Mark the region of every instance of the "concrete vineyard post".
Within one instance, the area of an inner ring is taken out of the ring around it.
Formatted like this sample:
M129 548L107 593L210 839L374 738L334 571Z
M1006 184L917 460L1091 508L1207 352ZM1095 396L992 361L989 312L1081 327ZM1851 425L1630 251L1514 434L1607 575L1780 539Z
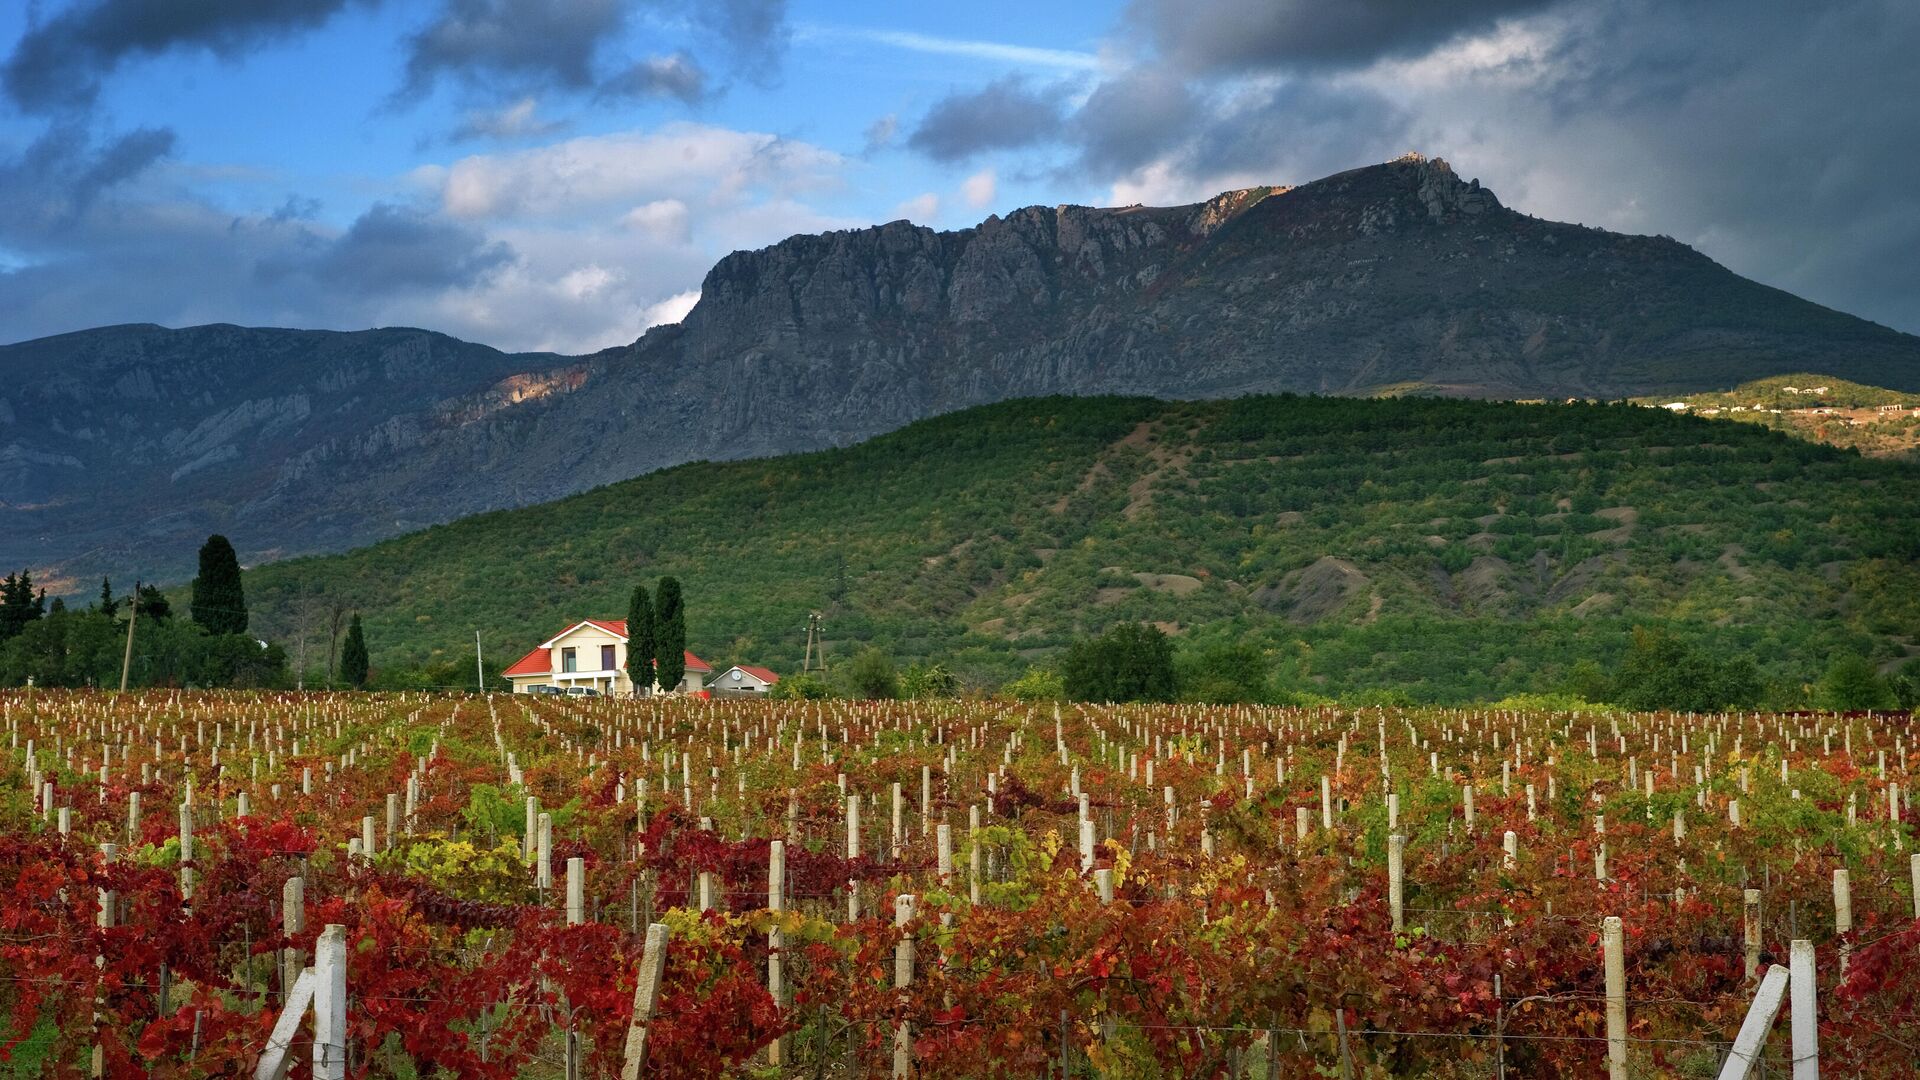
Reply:
M1740 1028L1729 1056L1718 1076L1718 1080L1745 1080L1760 1057L1769 1030L1774 1022L1788 989L1789 973L1787 968L1773 964L1762 979L1754 1000Z
M1750 979L1758 972L1761 949L1761 892L1757 889L1745 889L1743 896L1743 912L1745 975Z
M179 871L180 891L183 899L190 902L193 896L194 872L190 864L194 858L194 845L192 807L190 803L182 802L179 809L179 856L181 865Z
M645 944L640 962L631 1019L624 1046L621 1080L640 1080L646 1056L648 1028L657 1003L670 933L667 924L653 923L648 926Z
M768 910L776 915L768 932L768 951L767 988L775 1006L782 1009L786 1008L783 959L784 935L777 916L784 910L785 842L780 840L772 840L769 846L769 868L767 902ZM768 1064L774 1066L785 1065L784 1038L776 1038L768 1046Z
M99 1078L104 1076L105 1064L105 1049L99 1038L104 1002L104 984L96 990L92 1019L94 1039L91 1051L91 1077ZM103 930L112 928L115 924L116 897L113 891L103 888L97 888L96 926ZM111 843L101 843L99 849L103 868L114 861L117 854L117 846ZM96 967L105 968L105 957L98 954L95 958Z
M536 885L543 892L551 889L553 884L552 865L552 819L550 813L542 812L538 816L536 846Z
M982 888L982 857L980 834L980 809L977 804L969 807L969 903L975 906L980 905ZM1915 855L1915 871L1916 883L1920 885L1920 855ZM1920 908L1920 899L1916 899L1916 906Z
M585 921L585 863L583 857L570 857L567 862L566 905L566 917L568 925L582 925Z
M895 897L895 912L894 927L903 932L895 947L894 986L903 999L912 982L915 959L915 945L913 937L905 931L914 916L915 898L909 894L901 894ZM902 1080L911 1073L911 1026L903 1020L895 1029L892 1070L892 1077Z
M291 877L283 884L281 917L283 934L291 938L305 932L304 878L296 875ZM304 966L303 951L290 945L281 954L283 995L289 992Z
M850 861L860 858L860 820L859 799L857 795L848 795L845 804L846 832L846 858ZM849 922L858 921L860 914L859 883L857 879L849 877L847 897Z
M339 924L328 924L318 938L315 949L314 1032L314 1080L345 1080L347 1073L346 977L347 973L346 928Z
M1852 913L1850 891L1850 872L1846 869L1840 868L1833 871L1832 885L1834 905L1834 926L1836 936L1844 937L1852 932ZM1849 963L1851 946L1843 940L1838 949L1840 975L1844 977Z
M1627 1080L1628 1042L1624 958L1623 924L1619 917L1607 916L1603 924L1603 942L1605 985L1605 1003L1608 1049L1608 1080Z
M1404 931L1404 858L1405 836L1396 832L1389 837L1388 859L1389 877L1389 899L1392 930L1396 933Z
M1789 985L1791 1001L1792 1080L1818 1080L1818 1029L1815 949L1810 939L1796 939L1791 942Z

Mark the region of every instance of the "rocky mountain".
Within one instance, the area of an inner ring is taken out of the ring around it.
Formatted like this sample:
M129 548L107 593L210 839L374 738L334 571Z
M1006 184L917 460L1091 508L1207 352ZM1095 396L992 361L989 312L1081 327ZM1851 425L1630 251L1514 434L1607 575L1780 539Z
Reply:
M345 334L229 328L114 327L0 348L0 368L13 376L0 404L0 564L34 566L74 583L102 572L184 575L205 532L229 531L246 559L336 549L487 509L532 504L683 461L756 456L847 444L924 417L1006 398L1060 393L1202 398L1278 391L1346 395L1416 392L1499 398L1616 397L1720 389L1770 374L1812 370L1893 389L1920 390L1920 341L1741 278L1679 242L1548 222L1512 210L1440 161L1414 155L1291 188L1251 188L1180 208L1029 207L961 231L940 232L906 223L802 237L719 261L686 320L592 357L512 356L415 330Z

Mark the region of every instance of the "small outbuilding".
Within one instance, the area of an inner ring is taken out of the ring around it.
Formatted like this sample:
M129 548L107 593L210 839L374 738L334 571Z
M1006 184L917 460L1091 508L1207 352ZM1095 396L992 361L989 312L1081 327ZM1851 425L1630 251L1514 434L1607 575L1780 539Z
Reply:
M768 668L745 665L735 665L721 672L710 681L709 686L716 692L748 693L761 694L769 693L780 677Z

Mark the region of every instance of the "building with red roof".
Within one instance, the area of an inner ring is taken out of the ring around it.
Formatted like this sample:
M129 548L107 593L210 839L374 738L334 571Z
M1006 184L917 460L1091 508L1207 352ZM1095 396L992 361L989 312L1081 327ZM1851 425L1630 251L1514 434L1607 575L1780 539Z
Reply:
M626 670L628 637L625 620L586 619L575 623L531 650L503 671L516 693L567 692L582 693L589 691L604 695L631 696L635 690ZM685 655L686 673L679 684L663 692L701 694L713 669L689 650ZM650 691L657 693L664 691L656 684Z
M779 676L768 668L746 665L735 665L710 680L709 685L717 693L764 694L770 691L779 680Z

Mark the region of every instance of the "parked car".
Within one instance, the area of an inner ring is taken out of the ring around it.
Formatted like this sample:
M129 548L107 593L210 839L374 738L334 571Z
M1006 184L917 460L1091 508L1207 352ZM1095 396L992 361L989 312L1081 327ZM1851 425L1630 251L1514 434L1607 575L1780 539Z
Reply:
M566 689L565 693L571 696L578 696L595 697L600 696L600 692L596 689L589 687L574 686Z

